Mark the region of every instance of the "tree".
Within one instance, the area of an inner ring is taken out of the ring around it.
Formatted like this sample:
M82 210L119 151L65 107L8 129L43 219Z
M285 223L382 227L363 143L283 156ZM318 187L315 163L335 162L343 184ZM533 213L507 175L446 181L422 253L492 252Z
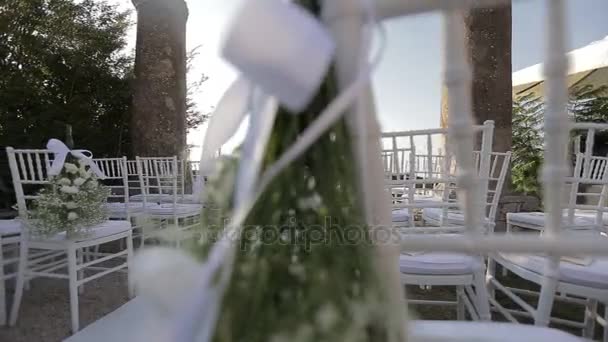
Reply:
M469 51L473 75L472 87L473 113L476 122L480 124L487 120L495 120L495 126L494 151L504 152L511 150L512 112L512 76L511 53L511 3L489 8L472 8L465 19Z
M203 83L207 81L209 77L204 74L193 76L194 81L189 81L187 86L186 109L186 124L187 130L194 129L209 119L210 113L204 113L198 106L194 99L195 96L199 93ZM187 57L187 77L190 78L193 72L193 63L199 54L198 50L201 46L197 46L188 52Z
M130 24L128 12L120 11L114 6L103 1L91 0L76 1L70 0L0 0L0 100L0 144L20 147L42 148L49 138L64 138L66 125L71 125L76 146L93 150L96 156L110 156L123 155L129 151L128 128L130 105L130 91L129 86L133 60L122 52L126 45L126 33Z
M133 109L131 125L131 135L134 153L141 156L159 156L182 155L186 147L186 99L187 95L186 66L187 62L185 34L188 11L185 1L181 0L132 0L138 12L134 91L133 98Z

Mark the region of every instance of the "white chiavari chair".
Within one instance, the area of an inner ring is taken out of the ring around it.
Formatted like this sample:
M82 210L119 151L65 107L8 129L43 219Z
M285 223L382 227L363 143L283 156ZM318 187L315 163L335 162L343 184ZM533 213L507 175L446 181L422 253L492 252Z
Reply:
M7 219L5 220L0 220L0 326L6 325L7 319L7 305L6 282L17 277L17 263L19 259L18 253L22 235L21 222L19 219Z
M507 152L503 153L494 151L491 155L491 165L489 173L488 196L487 194L486 211L487 215L485 219L485 224L495 226L496 217L500 199L510 164L511 153ZM439 208L425 208L422 213L422 219L426 224L433 225L440 225L442 221L450 225L464 225L464 216L462 211L458 210L449 210L446 212ZM475 152L475 159L476 167L479 168L480 164L479 152Z
M192 168L195 163L185 160L177 160L177 165L178 169L177 174L177 203L190 204L200 204L201 202L200 193L186 193L186 185L189 181L191 186L195 185ZM130 202L143 202L143 193L140 186L139 178L139 174L137 170L137 160L133 161L128 161L129 183L133 193L138 193L130 196ZM173 195L165 193L158 193L160 194L147 195L149 200L159 203L171 203L173 199ZM160 159L163 157L157 157Z
M92 159L95 163L104 174L106 178L101 182L111 190L106 205L111 219L121 219L128 220L135 215L143 212L143 202L130 202L130 196L129 177L126 157L120 158L98 158Z
M416 285L425 287L436 286L454 286L456 290L456 301L420 300L409 299L408 303L416 305L456 305L457 319L464 320L467 312L473 320L491 320L485 284L485 264L482 255L470 255L459 253L440 253L428 251L426 252L404 252L400 257L401 280L403 285ZM444 163L439 172L431 172L434 167L428 164L426 170L420 171L416 169L415 154L411 154L412 161L409 165L408 176L406 180L386 181L393 199L393 225L406 240L410 234L449 234L465 232L464 221L459 225L448 224L447 219L438 221L440 227L415 227L414 215L416 210L425 210L431 208L440 212L457 209L461 206L448 195L457 183L457 176L453 173L450 157L439 160ZM484 189L488 188L490 165L490 156L493 131L493 122L487 122L472 129L480 135L482 143L482 152L477 153L477 162L472 161L475 175L480 180L476 185ZM402 132L399 137L407 137L412 151L416 151L416 137L424 137L429 154L424 160L429 162L433 160L431 135L442 135L444 139L448 133L448 129L438 129L434 130L416 131L412 133ZM441 194L432 200L421 200L415 196L429 184L441 190ZM395 193L404 193L399 198ZM475 153L471 152L471 158Z
M551 278L543 275L547 257L540 255L527 255L499 253L489 261L488 278L490 287L505 293L524 310L507 309L497 302L493 303L500 313L512 320L522 316L533 317L537 324L545 325L551 322L582 329L583 336L593 339L597 312L597 303L608 303L608 258L574 257L565 257L559 260ZM603 164L606 158L592 156L588 158L581 154L577 154L572 176L564 178L563 193L568 199L567 208L562 210L561 229L569 232L570 236L584 234L595 236L599 239L606 239L605 231L606 201L608 194L608 168L602 167L600 172L596 166ZM543 303L552 303L554 297L556 302L565 302L582 305L585 309L585 320L579 321L550 316L550 309L538 310L523 299L539 297L538 293L528 289L514 288L503 285L495 276L495 264L525 280L540 285L548 280L560 295L541 290L540 296L545 296ZM579 200L591 197L598 197L594 205L578 204ZM600 185L602 190L598 193L585 191L588 185ZM546 223L544 213L539 213L540 229L542 235ZM584 210L585 216L578 215L579 210Z
M402 159L406 159L410 162L399 162L399 165L406 165L408 169L398 168L401 179L391 172L387 173L386 186L390 188L394 203L392 214L394 223L409 222L412 226L415 210L430 210L429 220L434 223L432 219L440 213L447 218L448 214L448 208L440 203L448 201L456 203L454 196L455 190L455 162L453 156L449 155L445 156L436 154L435 140L444 142L448 132L446 128L382 133L383 145L390 151L402 151L402 154L392 153ZM472 128L481 141L486 141L494 134L494 121L487 121L482 125L476 125ZM495 171L496 165L491 165L486 159L482 165L479 151L474 153L476 166L480 175L490 171L481 169L482 166L486 168L493 167ZM399 205L405 200L410 204L407 208ZM455 213L456 205L452 203L450 212ZM416 154L420 150L425 150L427 154ZM497 202L499 197L495 196ZM419 205L414 207L414 203Z
M200 204L189 204L179 203L180 194L178 184L180 170L176 157L162 158L136 157L143 202L144 210L147 217L158 223L144 226L142 230L141 245L143 246L146 239L172 235L178 245L182 239L187 238L187 231L199 224L202 207Z
M73 332L77 332L79 328L79 317L78 294L84 284L111 273L127 269L132 259L132 236L130 222L123 220L109 220L91 228L87 234L79 237L67 237L65 232L49 237L40 237L30 233L28 229L29 211L34 200L38 197L37 190L41 187L49 183L48 172L54 154L49 150L17 150L7 146L7 151L17 202L20 219L24 224L22 232L23 237L20 245L19 262L15 294L10 317L10 325L16 324L25 282L38 277L56 278L68 280L70 297L71 327ZM84 250L104 244L126 240L126 248L100 257L95 257L90 260L85 261L83 257ZM117 259L120 263L109 264L109 262Z
M581 132L586 136L584 150L580 146L580 134L574 144L575 158L583 158L574 171L573 178L566 180L571 192L565 196L566 207L563 211L565 226L575 229L585 229L591 225L595 225L597 213L605 204L597 202L601 195L601 190L594 192L594 188L601 187L594 181L601 180L604 172L608 165L608 157L593 155L596 131L607 130L608 125L589 123L574 123L571 127L572 131ZM516 213L507 213L507 231L511 231L515 227L540 231L544 227L547 216L542 212L518 212ZM603 226L608 225L608 214L602 213L602 220ZM576 194L581 191L588 191L583 195L582 193Z

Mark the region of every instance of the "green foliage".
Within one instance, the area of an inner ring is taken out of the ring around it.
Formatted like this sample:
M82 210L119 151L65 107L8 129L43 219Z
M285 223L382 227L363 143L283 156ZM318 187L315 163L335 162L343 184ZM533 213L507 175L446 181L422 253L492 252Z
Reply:
M109 189L100 185L94 175L86 168L85 164L66 162L60 174L50 179L50 184L39 191L39 197L35 200L34 209L31 213L33 233L38 235L49 236L65 231L69 237L79 236L86 233L88 229L97 224L104 222L107 218L107 212L104 205L109 194Z
M128 12L121 12L113 5L97 0L0 0L0 96L0 144L5 145L40 148L52 137L63 138L66 124L72 125L75 144L95 151L96 156L109 156L124 155L128 150L128 129L131 92L129 88L133 59L122 52L126 45L126 34L130 24Z
M571 92L571 99L569 109L573 115L575 122L593 122L604 123L608 122L608 86L595 87L589 85L579 88L574 88Z
M194 100L194 96L200 93L202 85L209 79L205 74L200 74L195 77L194 81L189 81L187 86L186 109L186 126L189 130L197 127L207 121L210 115L209 113L203 113ZM198 49L201 47L199 45L188 52L187 57L187 69L188 79L191 76L194 68L193 64L195 60L199 55Z
M513 105L513 138L512 149L513 155L512 166L512 180L516 191L530 195L541 196L541 188L538 175L542 165L543 155L543 128L544 106L540 99L533 94L529 94L514 100ZM604 123L608 122L608 86L596 87L590 85L571 89L568 109L570 114L575 122L593 122ZM593 155L606 155L608 151L608 132L596 132ZM585 133L577 132L572 132L572 138ZM583 149L586 137L582 135L582 145Z
M542 106L542 102L532 94L530 94L516 99L513 104L512 167L512 180L515 190L522 193L532 195L539 196L541 190L537 175L542 164L543 144L543 138L541 132L543 115Z

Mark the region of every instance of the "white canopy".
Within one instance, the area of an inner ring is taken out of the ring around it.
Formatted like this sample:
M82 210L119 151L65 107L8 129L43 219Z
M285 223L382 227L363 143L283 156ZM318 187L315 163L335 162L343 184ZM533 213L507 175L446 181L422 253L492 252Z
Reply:
M576 49L568 53L570 61L569 75L601 68L608 67L608 35L605 38L578 49ZM520 70L512 74L513 86L515 87L526 84L543 81L543 64L541 63Z

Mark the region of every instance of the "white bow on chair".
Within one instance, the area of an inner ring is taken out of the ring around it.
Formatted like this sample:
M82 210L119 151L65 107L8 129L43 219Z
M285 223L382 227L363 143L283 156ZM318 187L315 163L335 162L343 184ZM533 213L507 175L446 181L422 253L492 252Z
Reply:
M47 149L52 151L54 155L54 159L48 173L51 176L58 175L63 168L66 159L69 153L76 158L83 161L98 178L104 179L105 175L93 161L91 151L80 149L71 150L61 141L57 139L50 139L47 144Z

